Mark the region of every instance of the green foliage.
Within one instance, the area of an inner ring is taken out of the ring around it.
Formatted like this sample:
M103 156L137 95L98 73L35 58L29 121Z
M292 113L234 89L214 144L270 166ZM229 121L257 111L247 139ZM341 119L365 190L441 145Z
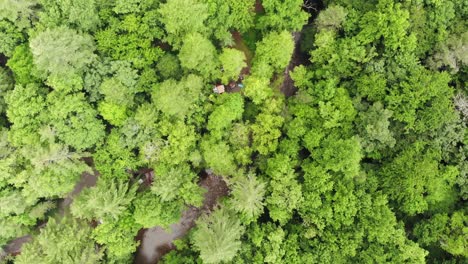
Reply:
M11 91L7 95L5 99L7 106L7 116L12 124L10 129L9 138L12 144L16 146L27 145L34 145L39 139L38 130L45 117L44 112L46 105L44 93L44 89L35 84L29 84L26 86L18 85Z
M189 75L177 83L175 80L169 79L157 85L154 89L152 94L152 98L157 108L166 115L181 118L188 115L195 110L194 107L196 102L199 100L201 91L203 87L203 80L199 77L195 75Z
M96 118L98 112L86 102L84 94L80 93L65 95L55 91L49 94L47 98L47 101L49 105L48 121L50 125L56 132L57 137L66 144L71 146L78 150L82 150L92 148L97 144L101 144L105 135L104 131L104 127L101 121Z
M95 162L95 166L97 170L101 173L101 177L107 177L122 180L126 180L130 176L128 172L131 171L136 170L140 163L135 156L133 152L126 147L120 134L114 129L107 137L104 145L97 148L93 154L93 158Z
M269 101L269 105L265 106L262 112L257 115L255 122L251 126L253 139L252 144L253 149L257 151L263 155L274 152L278 146L278 140L281 135L281 128L284 122L284 118L279 114L282 100L277 99L272 99Z
M235 175L237 167L234 162L234 158L229 146L225 142L219 141L212 137L203 140L201 144L201 148L203 155L203 157L206 163L206 167L212 169L215 174L224 175L222 176Z
M454 114L451 99L453 91L448 85L450 78L447 73L432 73L418 67L407 79L400 84L399 89L394 89L386 99L389 105L389 109L393 111L395 119L407 123L407 129L413 129L417 132L422 132L436 129L454 118ZM426 107L421 107L424 105L429 105Z
M77 182L81 173L90 172L90 168L81 160L83 154L73 152L67 147L60 144L51 143L45 147L26 147L21 150L24 157L30 158L31 167L27 167L27 170L23 171L17 176L19 181L24 181L23 191L28 198L33 201L41 197L62 197L73 190L74 186Z
M218 69L218 64L216 50L210 40L204 37L198 33L191 33L185 36L184 41L180 49L178 56L182 67L191 71L195 71L199 73L203 77L208 79L216 73L214 72Z
M219 57L222 67L222 75L221 79L223 83L229 83L230 80L237 80L242 69L247 66L246 62L246 58L245 53L241 51L236 49L228 48L224 48L222 52Z
M261 41L262 42L257 43L255 60L254 61L253 75L269 78L275 73L279 73L286 68L287 64L288 65L294 50L294 42L290 32L286 31L281 31L280 33L272 32L266 35ZM277 50L277 47L281 47L281 50Z
M171 78L176 79L179 75L181 71L180 68L180 63L177 57L177 56L167 53L159 60L156 67L161 76L166 79L170 79Z
M263 30L279 31L283 30L292 31L299 31L306 22L309 16L306 12L302 10L303 1L299 0L287 0L283 1L267 0L260 2L265 10L265 14L260 17L257 27Z
M106 250L109 258L116 258L120 260L124 260L130 258L131 254L137 250L138 243L134 238L141 226L137 224L129 211L125 211L119 216L118 220L112 221L105 221L98 225L92 232L93 239L98 243L106 246Z
M204 23L208 16L208 6L205 4L197 0L170 0L165 3L160 5L158 11L160 15L159 20L164 26L166 33L165 40L178 49L187 35L191 33L206 33L207 29Z
M239 263L311 263L307 258L307 253L301 257L299 246L298 235L293 232L296 230L289 232L285 229L270 222L265 224L261 224L257 223L250 226L246 233L247 239L243 244L239 255L235 260Z
M200 257L204 263L219 263L229 261L234 258L241 245L240 238L243 233L244 229L234 215L227 208L219 208L209 215L203 215L197 222L197 226L192 236L192 240L195 250L200 251Z
M17 84L25 85L32 82L36 79L36 73L37 71L34 65L33 61L33 57L30 48L26 45L20 45L15 48L11 57L7 62L7 66L11 69L14 74L15 80Z
M37 4L37 0L0 0L0 20L8 20L16 25L20 29L27 28L31 26L31 19L34 14L33 7Z
M20 31L11 23L7 21L0 21L0 37L2 41L0 45L0 53L7 55L5 56L10 56L12 55L14 50L18 45L24 41L24 37L21 31Z
M122 62L113 62L110 69L115 73L113 77L104 79L99 88L99 92L104 96L104 100L100 102L98 109L101 115L105 119L111 124L117 126L123 125L128 117L128 114L134 103L134 97L138 90L137 84L138 76L136 70L132 69L130 63Z
M284 155L279 154L268 160L266 173L270 180L269 187L269 195L267 196L265 201L271 218L275 221L279 221L280 224L284 225L287 221L291 219L293 211L297 208L302 200L301 186L296 179L296 175L292 166L290 158Z
M126 60L132 62L135 68L141 69L152 66L163 54L162 50L158 47L153 47L153 40L162 36L162 30L157 24L158 16L157 10L147 11L140 15L134 14L129 14L124 16L120 19L113 17L109 20L109 24L106 28L99 30L96 34L97 49L101 52L115 60ZM125 5L127 1L119 1Z
M111 124L115 126L120 126L124 124L128 117L127 110L128 109L124 106L119 105L114 103L106 102L101 102L98 107L98 110L101 116Z
M37 203L37 201L29 201L23 192L15 188L4 186L0 190L0 203L1 207L0 214L0 222L2 225L2 229L0 232L0 245L2 245L14 238L26 235L39 220L43 220L48 212L55 207L54 203L49 201Z
M169 202L182 199L187 204L198 206L202 204L203 199L202 195L203 195L204 190L196 185L195 180L197 176L187 164L182 164L176 167L172 167L161 165L155 168L157 175L155 174L154 181L151 186L151 191L159 196L163 202Z
M144 161L151 165L158 163L171 165L172 166L177 166L190 161L196 164L198 163L193 160L199 158L199 152L197 152L195 148L197 139L195 135L194 127L185 124L181 120L173 123L165 123L159 128L163 130L159 136L164 138L153 138L144 143L141 147L141 156Z
M232 188L231 194L232 196L232 208L236 211L240 213L246 218L248 222L256 220L260 215L263 211L263 207L264 205L263 201L265 193L265 189L266 185L253 174L249 174L248 176L236 180Z
M449 34L449 29L453 26L456 13L462 13L461 10L456 11L453 4L458 1L447 1L444 5L436 1L430 1L428 2L413 2L410 9L412 18L410 21L412 22L411 26L415 35L418 37L418 49L417 51L418 55L425 55L424 53L434 48L438 44L446 40Z
M40 21L40 26L46 28L53 28L62 25L66 25L84 31L94 31L100 22L97 12L97 7L96 0L82 0L76 1L62 0L58 1L44 0L39 0L43 11L39 13Z
M119 217L134 199L136 190L136 186L131 187L127 184L122 182L109 181L104 178L98 181L97 186L83 190L77 198L75 198L71 206L71 212L74 217L90 220L97 219L106 222L107 220L118 219Z
M113 9L113 11L117 13L118 14L135 13L140 12L153 6L156 1L152 0L148 1L135 0L127 1L121 0L117 0Z
M232 43L231 31L235 30L246 31L253 26L255 14L253 8L255 1L253 0L230 0L226 1L220 0L203 0L208 6L209 17L206 22L207 25L213 32L214 37L220 41L222 45L231 45Z
M327 9L320 12L315 22L318 30L336 30L340 29L342 25L346 18L347 13L346 9L341 6L328 6Z
M64 76L68 76L81 73L85 68L88 65L92 62L96 55L93 53L95 49L93 40L91 36L79 33L76 31L63 26L53 29L46 29L45 31L38 33L35 37L30 40L30 45L34 60L34 63L40 71L48 75L58 75L66 79Z
M133 216L136 223L140 225L144 228L150 228L156 226L161 226L166 229L169 228L169 225L176 222L180 217L184 205L177 201L167 202L162 201L158 196L156 196L150 192L145 192L137 196L133 203L134 208Z
M137 77L136 73L129 75L125 75L121 77L119 76L113 77L115 78L106 79L102 82L100 88L99 86L99 91L103 94L105 99L107 102L123 106L131 106L134 101L134 96L136 92L136 81ZM125 83L121 81L127 82Z
M450 216L443 214L437 214L432 217L417 224L414 230L415 234L418 238L418 242L425 246L435 246L439 247L453 255L458 256L467 257L467 249L468 245L466 239L468 232L468 220L465 211L456 211Z
M380 157L380 152L388 148L392 148L395 144L396 141L392 133L389 129L390 124L389 120L392 116L392 112L383 108L383 106L380 102L376 102L365 111L360 112L357 123L358 130L361 137L360 140L363 150L371 157Z
M233 125L233 126L228 136L230 145L233 152L235 161L239 164L244 165L244 166L252 163L251 154L252 156L251 139L251 128L246 124L241 123L237 123Z
M336 0L312 1L288 0L115 0L0 0L0 135L0 245L30 233L34 238L13 261L20 263L132 263L139 242L134 239L140 229L158 226L167 229L174 223L192 224L194 217L200 216L188 235L181 234L189 229L176 230L175 248L164 259L165 263L460 263L467 259L467 226L465 204L468 191L467 141L466 56L468 5L463 1L418 0L412 1L373 0L369 1ZM244 89L228 89L222 94L211 93L213 85L233 83ZM204 171L223 178L224 182L203 177ZM84 188L94 183L91 173L98 177L97 186Z
M321 144L321 148L317 150L313 155L314 159L325 169L335 172L339 172L343 173L346 177L351 178L356 176L359 174L360 164L361 157L362 157L360 144L357 140L353 138L349 139L337 139L332 137L328 137L323 140Z
M239 94L235 93L236 94L226 94L219 97L218 104L212 112L208 118L207 128L213 133L217 131L223 131L231 126L233 122L242 118L243 111L244 107L243 97Z
M269 87L269 83L268 78L262 78L264 77L258 78L253 76L249 76L251 77L246 78L244 84L245 82L245 95L251 99L255 104L260 104L267 100L267 99L273 95L273 90Z
M14 88L14 82L13 77L10 71L5 68L1 67L0 68L0 113L4 113L6 109L6 106L5 97L7 93L8 92Z
M437 69L446 66L450 68L453 73L457 73L462 67L468 65L468 56L466 51L468 44L468 32L464 32L461 36L450 36L447 40L437 51L433 56L429 58L428 64L432 67Z
M63 220L59 222L49 217L48 224L41 231L39 235L33 239L33 241L23 246L21 254L15 259L15 263L30 263L34 262L45 263L65 263L69 264L76 263L84 263L88 264L95 263L99 263L103 253L96 249L94 242L91 237L91 227L85 223L74 220Z
M455 179L458 174L458 170L452 166L443 166L439 164L440 158L440 152L436 149L432 148L423 142L417 141L411 146L403 151L393 160L382 167L381 177L383 186L391 199L396 202L400 210L409 215L414 215L430 209L447 200L451 201L453 194L453 187Z

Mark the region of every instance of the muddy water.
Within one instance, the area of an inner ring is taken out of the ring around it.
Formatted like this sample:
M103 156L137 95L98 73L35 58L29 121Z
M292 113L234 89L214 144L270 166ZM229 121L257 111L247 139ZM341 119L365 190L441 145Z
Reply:
M157 261L165 254L174 248L172 242L177 239L183 237L194 225L196 220L200 213L199 208L191 208L183 213L181 220L177 223L171 225L169 230L165 230L162 228L157 226L146 230L143 235L142 242L135 259L135 263L140 264L151 264Z
M94 173L90 173L86 172L82 174L80 180L75 186L72 192L68 194L66 198L59 204L59 213L62 217L68 209L74 198L75 197L85 188L87 188L95 186L99 175L100 174L96 171L92 172Z
M15 255L20 253L22 245L27 242L31 241L32 237L31 235L25 235L27 236L20 237L15 239L6 245L3 249L3 251L0 247L0 262L6 257L9 255Z
M158 262L163 255L174 249L173 241L186 235L191 228L195 226L195 222L202 212L208 212L213 209L220 197L227 195L229 190L226 184L221 177L213 175L205 175L199 184L207 190L203 204L200 208L191 207L184 212L179 222L171 225L169 230L165 230L160 227L155 227L145 230L141 239L141 244L137 252L134 263L137 264L153 264Z
M281 92L287 97L294 95L298 89L294 86L294 82L291 77L290 73L296 66L301 65L306 65L308 62L309 55L301 52L300 47L300 42L302 35L302 31L293 33L293 38L295 45L294 51L291 58L290 62L284 72L284 80L280 88Z

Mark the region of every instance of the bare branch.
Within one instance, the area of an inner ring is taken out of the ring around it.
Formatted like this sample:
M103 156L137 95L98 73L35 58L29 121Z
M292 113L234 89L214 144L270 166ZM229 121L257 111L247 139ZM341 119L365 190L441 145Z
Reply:
M311 9L317 12L318 10L313 1L314 0L305 0L303 4L303 6L304 8L309 10L310 9Z

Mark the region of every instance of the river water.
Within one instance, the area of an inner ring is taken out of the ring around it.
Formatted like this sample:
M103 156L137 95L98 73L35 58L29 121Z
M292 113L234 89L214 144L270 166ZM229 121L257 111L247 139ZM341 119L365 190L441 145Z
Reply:
M202 207L198 208L194 207L190 207L183 213L181 218L178 223L172 224L167 231L160 227L159 226L144 230L143 234L141 238L141 243L137 251L134 263L137 264L153 264L158 262L162 256L175 248L172 242L177 239L182 237L187 234L190 229L195 226L195 221L202 213L211 211L217 203L219 198L228 194L229 190L222 177L217 176L210 174L208 174L203 176L199 185L207 190Z

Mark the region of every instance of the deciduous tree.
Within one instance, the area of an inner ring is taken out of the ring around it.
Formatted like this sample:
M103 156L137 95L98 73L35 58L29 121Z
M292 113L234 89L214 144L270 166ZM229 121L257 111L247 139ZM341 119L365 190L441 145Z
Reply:
M50 74L54 75L69 76L75 74L80 74L88 64L89 65L96 57L94 53L95 47L94 42L91 36L85 34L81 34L76 31L63 26L52 29L47 29L43 32L39 32L35 37L30 40L30 45L35 64L40 71L48 75Z
M247 66L245 53L239 50L231 48L224 48L221 53L219 57L222 67L222 75L221 79L223 83L227 84L231 80L237 80L242 69Z
M164 26L166 33L165 40L177 48L180 47L186 36L190 33L206 33L207 29L204 23L209 15L207 5L197 0L170 0L160 6L158 10L160 16L159 20Z

